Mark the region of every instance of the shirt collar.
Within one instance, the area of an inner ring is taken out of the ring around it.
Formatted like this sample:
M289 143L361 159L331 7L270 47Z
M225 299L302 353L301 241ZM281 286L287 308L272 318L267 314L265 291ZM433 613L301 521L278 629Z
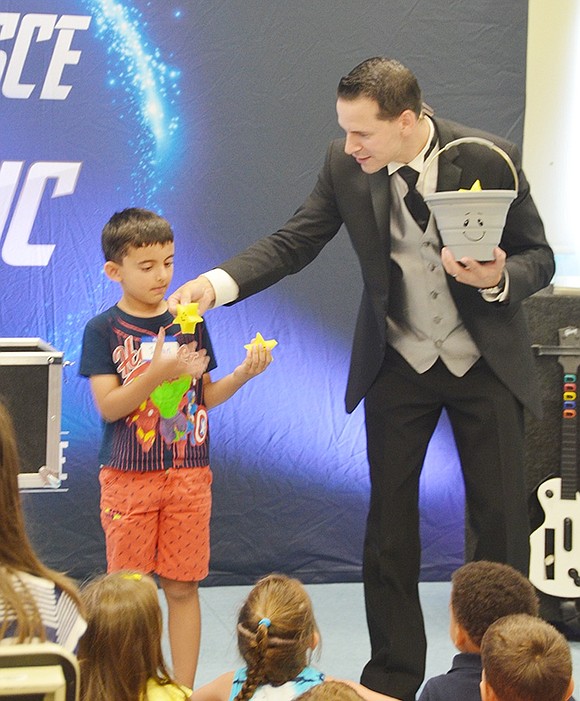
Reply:
M388 174L391 175L397 171L401 166L408 165L419 173L422 172L426 154L430 149L435 132L434 122L427 116L423 117L426 119L429 126L429 135L424 147L417 155L417 156L408 163L393 161L387 164Z

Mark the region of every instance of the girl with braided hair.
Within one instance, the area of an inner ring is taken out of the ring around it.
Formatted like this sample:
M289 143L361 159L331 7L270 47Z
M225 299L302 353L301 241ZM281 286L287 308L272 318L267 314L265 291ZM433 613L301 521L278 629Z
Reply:
M238 649L245 663L244 668L226 673L195 691L191 697L192 701L290 701L301 694L331 678L311 666L311 658L320 641L320 635L315 619L311 601L306 590L300 581L280 574L271 574L259 580L249 594L239 613L237 625ZM360 694L364 701L397 701L389 697L370 690L355 682L343 680Z

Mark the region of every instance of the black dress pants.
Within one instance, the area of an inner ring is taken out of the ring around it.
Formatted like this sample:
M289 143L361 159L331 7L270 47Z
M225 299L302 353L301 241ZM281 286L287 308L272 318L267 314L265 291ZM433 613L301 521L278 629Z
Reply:
M361 682L369 688L408 701L412 701L424 677L426 648L424 625L418 591L421 551L419 531L419 478L427 448L443 408L447 410L460 457L470 521L475 541L474 558L509 563L527 576L529 556L529 526L523 462L523 407L481 358L462 378L454 376L439 359L427 373L417 374L395 350L389 349L380 374L365 398L367 445L371 483L371 495L363 557L363 575L366 612L371 644L371 658L363 670Z

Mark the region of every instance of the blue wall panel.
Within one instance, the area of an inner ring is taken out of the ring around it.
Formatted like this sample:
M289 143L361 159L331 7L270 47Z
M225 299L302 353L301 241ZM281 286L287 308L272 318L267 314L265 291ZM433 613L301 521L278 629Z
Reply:
M97 450L101 426L91 401L88 383L76 374L85 321L117 300L118 290L102 274L100 229L113 212L131 205L156 209L175 227L177 256L175 287L282 224L312 187L329 139L339 134L334 108L337 81L359 61L376 53L397 57L417 72L427 100L440 114L521 141L524 104L527 1L469 0L459 3L352 0L332 2L234 0L218 3L135 0L3 0L0 18L0 99L3 129L0 180L0 336L40 336L65 353L63 389L63 429L68 432L66 492L24 496L33 540L49 563L82 578L104 568L104 548L98 513ZM305 271L250 300L206 315L219 363L215 376L228 372L244 357L243 345L258 331L279 341L272 367L211 415L215 497L212 538L212 583L247 582L270 570L290 571L309 581L358 580L368 496L368 483L362 410L346 417L343 398L352 331L361 285L356 262L343 231ZM463 500L458 460L445 416L430 446L421 486L424 579L445 579L463 560ZM35 397L24 399L33 413Z

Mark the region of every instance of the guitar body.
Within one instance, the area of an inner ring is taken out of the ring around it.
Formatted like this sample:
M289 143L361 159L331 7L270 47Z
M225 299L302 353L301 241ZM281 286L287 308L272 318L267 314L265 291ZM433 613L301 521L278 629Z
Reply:
M544 513L544 521L530 534L530 560L529 579L540 592L564 600L580 599L580 497L578 485L577 425L578 368L580 364L580 329L570 326L558 330L559 347L538 347L539 352L552 355L556 354L563 371L563 378L560 397L562 402L561 417L561 437L560 476L549 478L540 484L536 492L537 499Z
M537 589L549 595L568 599L573 598L580 598L580 493L575 492L574 498L562 498L562 478L553 477L539 484L536 495L545 517L541 525L530 534L530 562L529 579Z

